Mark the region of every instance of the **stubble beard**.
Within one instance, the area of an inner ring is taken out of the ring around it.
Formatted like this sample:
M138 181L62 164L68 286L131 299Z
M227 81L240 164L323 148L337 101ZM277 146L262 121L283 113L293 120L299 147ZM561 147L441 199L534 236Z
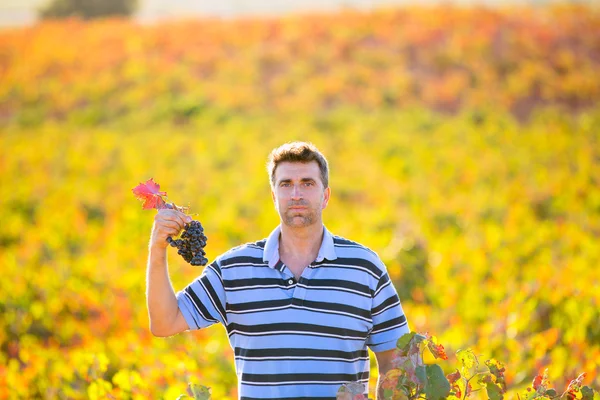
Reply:
M314 217L314 213L312 212L306 215L300 215L296 213L291 213L289 212L285 214L284 222L287 226L292 227L304 227L309 226L313 224L315 219ZM300 221L297 220L300 219Z
M311 225L316 222L318 215L318 211L314 209L311 205L304 202L289 205L290 207L294 205L298 205L309 206L304 212L300 213L294 210L286 210L283 215L283 223L287 226L293 228L297 228L306 227Z

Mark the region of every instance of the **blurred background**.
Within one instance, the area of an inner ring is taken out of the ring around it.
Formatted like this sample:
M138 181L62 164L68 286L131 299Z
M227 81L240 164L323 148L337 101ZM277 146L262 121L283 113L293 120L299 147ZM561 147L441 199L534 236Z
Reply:
M225 18L256 15L277 15L310 11L337 11L345 8L370 11L382 7L393 7L414 4L430 4L449 3L436 0L421 0L417 2L413 0L259 0L225 0L215 1L199 0L195 1L183 0L137 0L135 8L131 14L136 20L144 22L153 22L171 18L210 16ZM19 26L31 24L39 19L38 10L49 4L53 0L0 0L0 26ZM479 5L499 6L506 5L545 5L558 2L554 0L452 0L451 4L472 6ZM598 0L568 0L569 4L595 4Z
M0 1L0 269L0 399L55 398L177 398L191 381L211 386L214 399L237 399L233 354L222 326L165 339L150 336L145 301L145 262L154 211L145 211L131 193L131 188L152 177L176 204L188 206L206 228L209 260L237 244L264 238L279 221L269 196L266 157L272 148L290 140L312 140L327 156L331 165L332 200L323 217L329 230L367 245L383 258L401 298L412 330L435 334L451 358L440 364L448 374L458 366L453 353L470 346L482 361L494 357L505 364L510 399L546 369L559 394L581 371L588 374L584 383L600 389L600 72L600 12L597 2L343 2L281 2L253 1L193 2L59 0L45 1ZM170 270L175 289L180 289L202 272L171 253ZM373 368L371 393L377 377Z

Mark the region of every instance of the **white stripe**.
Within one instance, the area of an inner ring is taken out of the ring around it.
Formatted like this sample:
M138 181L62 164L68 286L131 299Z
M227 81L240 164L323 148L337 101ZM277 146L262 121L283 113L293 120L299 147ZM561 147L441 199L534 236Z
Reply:
M388 282L381 287L374 293L373 297L376 297L381 291L383 289L390 285L392 281L390 280L392 279L388 279Z
M201 311L199 307L198 307L193 299L190 294L185 291L183 293L187 296L200 316L200 317L209 322L213 322L217 323L220 322L216 320L211 318L212 319L206 318L206 317Z
M221 282L222 286L224 286L224 282L222 278L220 273L214 268L212 262L208 267L212 269L218 277Z
M341 268L356 269L366 272L372 276L377 279L381 278L367 268L356 265L333 264L331 263L322 263L324 264L319 264L318 267L324 266L341 267Z
M369 360L369 357L359 357L351 359L338 358L330 357L311 357L305 356L307 357L297 356L285 356L277 357L273 356L269 357L246 357L238 356L234 358L247 361L266 360L302 360L325 361L335 361L350 362L354 362L362 360L364 361Z
M251 244L247 244L246 247L254 249L257 249L263 251L264 249L264 248L257 245Z
M294 381L272 382L253 382L241 381L241 383L246 385L253 386L268 386L289 385L293 385L310 384L331 385L341 385L349 382L345 381ZM359 381L362 382L367 382L365 381Z
M400 304L399 300L398 302L392 304L388 306L380 311L376 313L372 314L372 316L374 316L378 315L391 308L395 306Z
M372 322L372 319L364 317L354 314L346 312L333 310L328 310L304 306L300 306L292 304L276 307L269 307L253 309L249 310L233 311L229 309L226 311L231 314L240 314L265 312L290 308L301 310L306 310L314 312L323 313L342 315L348 316L354 318L368 322Z
M217 308L216 300L212 298L212 297L202 281L202 279L198 279L199 284L201 285L205 292L207 297L208 297L212 304L215 309L220 316L221 314L222 320L225 324L227 320L225 315L222 314L218 306Z
M376 253L372 250L362 245L358 244L350 244L334 243L334 246L352 248L356 248L364 250L370 253L379 258Z
M380 330L376 331L372 331L371 334L372 335L381 333L404 326L407 324L407 321L397 325Z
M340 311L332 310L327 310L315 308L308 307L304 306L292 305L291 308L299 309L300 310L304 310L304 309L313 311L317 312L333 314L343 315L351 317L362 320L368 322L372 322L371 318L366 318L359 315L354 314Z
M275 284L276 285L261 285L245 286L241 287L231 288L226 287L225 290L228 291L236 291L248 289L263 288L277 288L288 289L292 289L296 286L295 285L288 287Z
M296 331L273 331L257 333L243 332L236 329L231 331L228 335L231 336L236 333L243 336L271 336L281 334L285 334L307 336L318 336L338 338L344 339L355 340L364 340L364 337L359 337L345 336L323 333L316 332Z
M221 269L229 269L229 268L241 266L246 267L252 266L261 267L268 267L268 265L266 264L246 263L233 263L235 264L230 264L225 266L221 266ZM245 256L240 256L243 257Z
M298 284L297 286L302 287L308 290L328 290L326 289L350 292L366 297L371 297L371 296L359 291L354 290L341 287L316 286L312 287L307 286L302 284Z
M364 246L352 244L348 244L336 243L333 245L339 247L356 248L366 250L368 249L364 247Z
M227 310L228 313L235 314L242 314L255 312L259 312L277 310L289 308L292 306L290 305L286 305L278 307L273 307L257 309L246 310L238 311Z

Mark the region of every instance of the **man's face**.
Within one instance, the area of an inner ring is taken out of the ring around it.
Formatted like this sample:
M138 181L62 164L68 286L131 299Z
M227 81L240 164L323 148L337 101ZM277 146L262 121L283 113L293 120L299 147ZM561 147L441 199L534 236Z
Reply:
M283 224L293 228L304 227L317 223L322 224L322 211L328 203L330 192L329 188L324 188L321 179L320 170L316 160L308 163L292 162L283 162L278 165L275 171L275 182L272 191L272 197Z

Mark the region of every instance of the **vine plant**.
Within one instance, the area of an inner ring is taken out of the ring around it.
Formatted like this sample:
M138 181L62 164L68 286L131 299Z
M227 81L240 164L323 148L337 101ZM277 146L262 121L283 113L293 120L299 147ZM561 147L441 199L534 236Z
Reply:
M393 360L393 368L382 377L379 396L385 400L467 400L473 393L484 391L489 400L503 400L506 394L505 368L502 363L494 359L485 360L483 367L478 358L471 349L461 349L456 352L459 368L446 375L438 364L425 364L423 355L427 350L436 359L448 360L444 347L438 343L437 337L426 334L412 332L404 335L397 342L396 354ZM516 400L600 400L600 393L588 386L583 386L583 381L587 374L582 373L570 382L565 390L560 393L549 384L547 369L541 374L536 376L531 385L522 392L516 394ZM366 400L365 385L358 382L349 382L342 385L337 392L337 400ZM210 388L190 382L186 395L180 395L177 399L211 400Z

